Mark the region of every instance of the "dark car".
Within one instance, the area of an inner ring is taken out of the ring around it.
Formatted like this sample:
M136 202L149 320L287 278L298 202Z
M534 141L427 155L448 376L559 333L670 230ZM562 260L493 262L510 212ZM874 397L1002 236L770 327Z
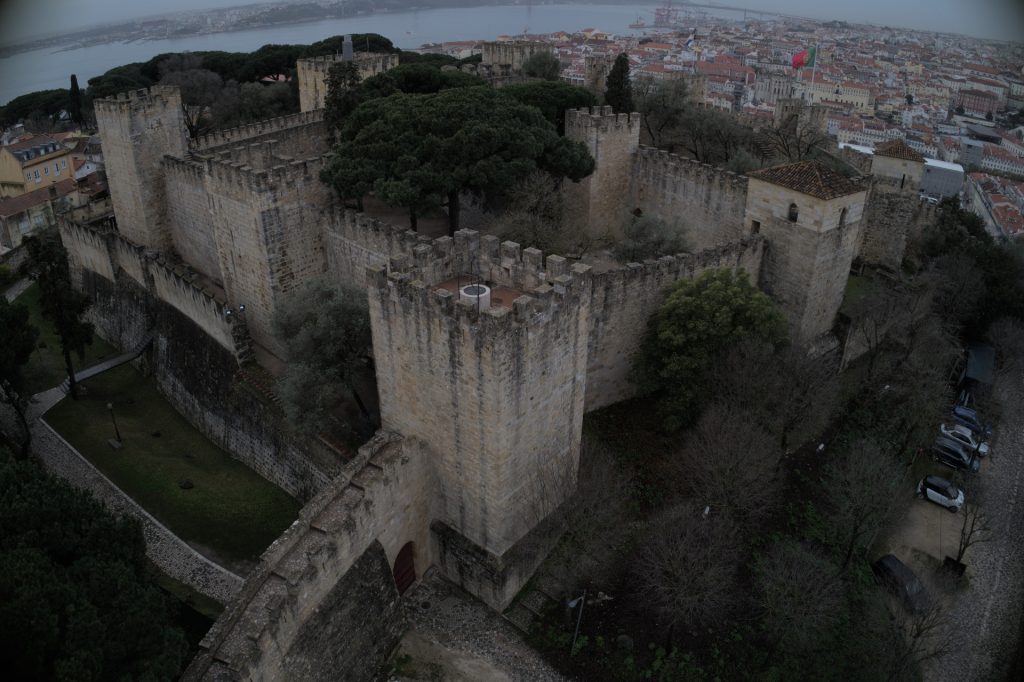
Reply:
M955 406L952 412L954 419L957 423L967 427L975 434L987 437L991 434L991 427L982 421L975 410L962 406Z
M932 447L932 453L933 459L955 469L976 472L980 469L979 459L961 443L945 436L938 437Z
M888 554L875 561L872 565L873 572L881 584L900 598L907 609L914 613L921 613L927 611L930 606L930 598L917 576L895 556Z

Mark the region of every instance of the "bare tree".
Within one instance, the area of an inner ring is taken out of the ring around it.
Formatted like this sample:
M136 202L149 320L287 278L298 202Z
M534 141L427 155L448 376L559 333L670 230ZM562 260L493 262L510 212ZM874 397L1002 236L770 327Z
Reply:
M684 79L678 78L665 81L657 81L649 77L641 77L634 80L633 87L637 111L641 113L646 141L657 148L670 148L670 139L679 135L678 128L682 123L687 110L692 104L688 85Z
M489 230L506 240L514 241L523 245L538 248L547 253L555 253L570 257L580 257L595 245L595 240L587 234L570 229L563 215L564 209L559 181L543 171L536 171L505 191L503 210L493 219Z
M937 288L934 302L936 311L945 319L955 324L961 324L973 314L977 304L985 292L984 277L975 260L965 253L956 253L938 258L931 267L937 276Z
M742 525L748 525L763 517L779 503L783 481L779 468L781 453L773 439L760 425L752 414L725 401L717 400L706 408L695 427L689 431L683 445L670 467L671 475L679 488L688 489L696 503L710 506L713 513L724 513Z
M829 522L834 542L843 554L841 570L845 571L850 564L855 552L866 547L876 532L885 526L897 511L898 501L904 498L903 492L905 472L898 460L876 442L862 439L844 451L831 453L831 460L826 467L823 484L830 500L831 512Z
M953 645L955 632L950 626L948 615L938 600L934 600L924 612L910 613L902 605L878 587L865 597L864 607L858 615L864 679L876 679L891 682L915 682L920 679L922 664L948 652Z
M671 633L678 626L711 626L723 622L740 603L742 593L738 581L738 568L744 557L739 532L731 520L721 514L707 513L698 505L685 503L670 509L654 519L649 525L645 540L637 552L633 569L638 600L644 607L652 609L663 622L669 625Z
M1019 377L1024 365L1024 325L1010 318L1001 318L991 325L988 335L996 349L999 362L997 375L999 379L1010 379L1012 383Z
M828 424L837 406L840 386L835 358L830 355L812 355L805 347L793 345L777 351L769 345L753 340L739 342L713 369L711 382L715 387L716 398L745 408L755 416L763 428L771 434L783 452L820 434Z
M778 128L767 128L762 130L758 140L759 146L767 150L777 157L791 162L803 160L816 148L825 146L828 142L827 132L816 126L806 119L802 120L797 112L787 117Z
M768 637L768 661L781 648L795 652L806 651L816 640L818 635L834 623L844 596L843 584L836 574L836 566L827 559L809 548L793 540L782 540L773 544L765 555L755 563L756 590L754 600L762 618L763 628Z
M220 76L215 72L202 68L202 58L188 53L173 55L159 64L160 84L177 86L181 89L182 109L185 124L191 138L195 138L207 129L205 120L209 111L219 100L223 92L224 84Z
M987 487L980 477L974 476L965 492L966 502L960 512L962 519L958 542L957 553L955 559L957 563L962 563L967 553L972 547L988 541L992 538L994 529L993 517L987 512Z

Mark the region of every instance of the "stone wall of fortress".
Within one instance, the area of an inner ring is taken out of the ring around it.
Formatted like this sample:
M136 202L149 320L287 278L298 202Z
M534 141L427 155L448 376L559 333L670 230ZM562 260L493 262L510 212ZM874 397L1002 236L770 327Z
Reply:
M418 441L382 432L372 439L324 490L301 509L299 519L263 553L260 563L247 579L238 599L223 613L200 643L200 652L183 675L182 681L241 679L326 681L371 679L405 630L391 568L401 548L411 541L418 573L433 562L429 520L436 515L436 481L431 468L432 455Z
M670 224L682 225L693 249L702 250L738 240L745 234L744 223L747 189L747 177L650 147L640 147L634 158L632 169L632 207L640 209L644 214L661 218Z
M586 387L586 410L590 411L632 397L636 390L630 378L633 360L641 344L648 320L664 300L667 289L678 280L696 278L707 269L724 267L745 270L754 284L759 281L761 264L767 244L762 237L752 236L691 254L680 254L642 263L632 263L614 270L594 275Z
M342 59L341 55L326 55L313 58L299 59L296 64L300 103L300 111L304 113L322 109L327 95L327 83L330 67ZM396 67L399 63L399 54L383 53L365 53L355 52L354 61L358 67L361 80L365 79Z
M201 153L213 153L233 145L260 143L267 140L275 140L278 145L278 151L299 158L320 154L324 152L323 146L326 135L326 129L323 123L324 110L314 110L268 119L224 130L212 131L193 140L190 147L193 151Z
M236 390L239 374L239 360L249 352L244 318L225 315L226 301L214 290L202 288L202 279L182 265L173 263L133 243L109 228L78 224L65 220L60 225L61 237L70 254L75 281L95 302L89 314L100 335L122 350L135 348L152 333L153 345L139 362L154 374L160 390L183 416L217 445L300 500L307 500L326 485L338 464L293 438L274 409L245 391Z

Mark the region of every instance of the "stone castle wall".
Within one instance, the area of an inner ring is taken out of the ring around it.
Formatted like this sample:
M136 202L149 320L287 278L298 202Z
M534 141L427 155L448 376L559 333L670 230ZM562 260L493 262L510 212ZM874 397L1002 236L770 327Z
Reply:
M224 316L224 301L192 284L193 277L183 268L145 255L144 250L113 234L104 234L84 226L63 224L60 234L71 255L77 282L94 302L89 314L100 335L121 349L135 348L152 331L156 336L150 352L142 357L143 364L154 374L162 394L206 437L259 474L301 500L306 500L325 487L337 469L337 462L289 436L281 415L273 408L247 392L234 389L240 379L238 357L246 351L235 340L244 321L238 315ZM110 242L108 263L97 270L84 267L79 254L87 254L95 265ZM128 271L146 267L141 280ZM115 273L112 279L102 273Z
M106 172L108 176L112 201L121 232L134 242L148 248L165 249L172 247L164 210L165 200L165 186L159 169L165 153L184 158L187 147L180 93L177 87L155 86L149 89L120 94L116 97L97 100L94 104L99 133L102 139Z
M300 158L323 152L322 145L327 130L323 124L323 110L317 110L298 113L264 120L229 129L214 131L198 137L191 144L191 150L202 153L213 153L234 145L257 143L272 139L278 142L280 153L286 153Z
M281 296L306 279L323 273L325 265L321 239L321 227L333 199L330 188L318 180L323 161L319 158L288 162L273 156L269 168L257 170L243 161L230 161L220 158L207 160L207 185L220 268L228 299L236 306L245 304L252 338L267 349L280 352L271 331L272 314Z
M596 163L595 171L581 182L564 182L565 220L570 227L595 237L620 236L630 210L630 192L634 154L638 148L641 120L639 114L613 114L610 106L566 111L565 137L585 144Z
M214 281L223 282L217 255L217 246L213 230L210 212L210 202L205 180L205 166L199 162L166 156L163 161L163 167L167 201L167 215L174 249L186 263Z
M299 88L300 112L310 112L324 108L327 94L327 83L330 67L343 59L341 55L328 55L317 57L297 60L296 67ZM364 53L356 52L353 61L357 64L360 76L363 80L396 67L399 63L399 55L389 53Z
M391 567L401 547L412 541L418 573L432 563L429 519L435 516L436 484L430 465L431 456L420 443L381 432L362 449L329 486L301 509L299 519L265 551L257 568L249 575L238 599L225 611L202 640L199 653L181 678L185 681L239 679L363 680L372 678L405 629Z
M630 208L638 208L646 215L658 217L670 224L683 226L693 249L700 250L711 248L719 244L736 241L748 232L744 228L747 187L747 177L650 147L641 147L632 166L632 200Z
M755 285L759 280L761 263L766 246L764 238L754 236L693 254L668 256L641 264L633 263L619 269L594 275L586 387L586 411L597 409L634 396L636 390L630 378L632 364L646 331L649 318L664 301L666 290L678 280L695 278L709 268L732 268L746 271Z
M551 44L545 42L525 41L496 41L482 43L482 56L481 63L485 65L508 65L513 72L521 71L525 62L532 56L539 53L553 53L553 48Z
M937 207L919 198L916 192L910 193L901 190L896 182L875 176L872 180L870 193L866 203L863 234L858 250L858 257L866 263L882 266L892 270L899 270L909 243L919 238L924 227L934 223Z

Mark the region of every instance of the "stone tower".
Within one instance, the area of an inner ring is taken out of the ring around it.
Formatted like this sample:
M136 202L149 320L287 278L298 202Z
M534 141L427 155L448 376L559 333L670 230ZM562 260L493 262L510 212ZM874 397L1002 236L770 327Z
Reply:
M762 286L781 307L790 324L791 338L801 343L810 343L830 330L842 301L850 267L860 240L863 214L867 190L862 180L847 178L816 162L804 161L750 172L745 216L748 231L765 235L769 242L768 254L762 268Z
M187 150L187 137L184 122L180 92L176 87L155 86L149 89L122 93L115 97L95 101L95 111L99 133L101 137L112 200L120 232L132 241L147 248L163 250L171 248L171 236L167 220L162 161L165 154L184 158Z
M596 162L595 172L578 183L565 183L565 219L582 231L596 237L610 234L620 236L628 212L634 157L639 147L641 117L640 113L614 114L610 106L566 111L565 136L585 144Z
M427 445L434 459L442 501L440 515L434 524L435 560L447 576L498 609L504 607L544 557L546 550L523 539L569 496L576 486L586 378L591 290L589 267L530 250L462 229L453 240L446 238L416 248L415 270L393 259L389 275L381 268L369 271L369 300L383 429L414 437ZM484 307L460 294L462 283L485 282L490 288L489 304ZM458 276L476 270L479 277Z

